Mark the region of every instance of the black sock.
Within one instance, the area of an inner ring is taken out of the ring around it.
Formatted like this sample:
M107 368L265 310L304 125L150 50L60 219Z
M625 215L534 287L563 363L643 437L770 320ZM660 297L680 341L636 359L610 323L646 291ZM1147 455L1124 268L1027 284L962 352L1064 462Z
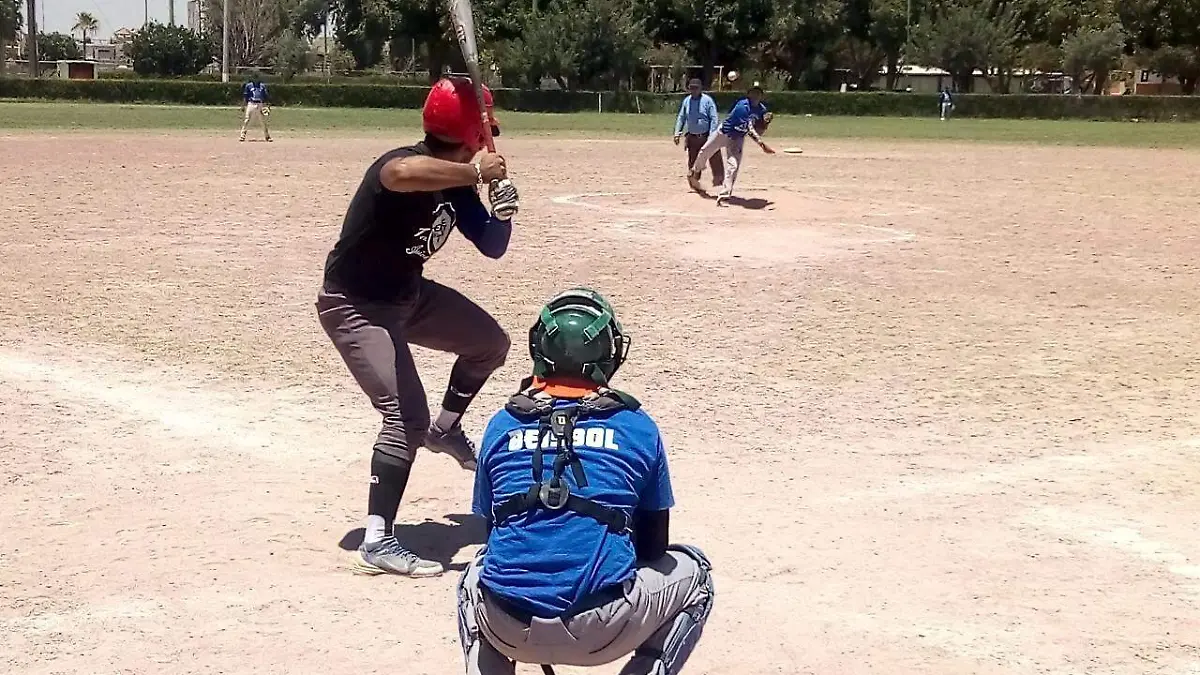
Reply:
M455 364L450 374L449 385L442 402L442 410L462 416L486 381L486 376L482 378L465 372L460 359Z
M411 462L395 458L376 449L373 454L371 462L371 480L368 499L368 516L377 516L383 519L385 536L391 534L400 503L410 475Z

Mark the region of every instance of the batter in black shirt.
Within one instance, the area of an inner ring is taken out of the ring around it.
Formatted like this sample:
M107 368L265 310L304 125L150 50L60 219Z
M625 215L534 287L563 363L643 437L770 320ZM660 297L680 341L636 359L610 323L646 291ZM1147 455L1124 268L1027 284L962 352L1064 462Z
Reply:
M365 538L355 557L354 570L365 574L441 575L442 565L409 552L393 537L393 527L417 447L448 454L467 470L476 469L475 448L460 426L461 416L489 376L505 362L511 340L493 317L458 291L423 277L424 263L441 249L456 228L485 256L495 259L505 254L511 234L511 220L518 210L517 190L507 178L505 159L494 153L482 152L484 126L468 80L449 78L436 83L423 110L426 137L420 144L388 151L368 168L347 210L339 238L326 259L324 284L316 300L320 321L351 372L384 420L373 448ZM426 396L410 352L410 343L457 355L439 415L431 422ZM479 189L488 184L491 213L480 200ZM498 133L487 92L488 111L493 133Z

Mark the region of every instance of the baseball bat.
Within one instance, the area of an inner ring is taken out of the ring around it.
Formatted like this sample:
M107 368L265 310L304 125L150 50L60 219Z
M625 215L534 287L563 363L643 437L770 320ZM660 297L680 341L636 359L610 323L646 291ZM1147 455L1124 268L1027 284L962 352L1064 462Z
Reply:
M471 0L448 0L451 16L456 34L472 84L482 119L486 145L489 152L495 153L495 146L490 122L483 94L483 83L476 37L476 31Z

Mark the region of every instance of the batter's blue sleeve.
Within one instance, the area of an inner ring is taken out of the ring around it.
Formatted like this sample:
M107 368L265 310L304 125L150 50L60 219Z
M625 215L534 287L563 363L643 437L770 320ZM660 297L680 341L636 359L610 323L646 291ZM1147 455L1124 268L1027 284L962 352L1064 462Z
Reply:
M474 189L468 188L459 188L448 192L449 199L456 211L459 231L484 255L493 259L499 259L505 254L511 238L512 227L511 222L492 217L487 211Z

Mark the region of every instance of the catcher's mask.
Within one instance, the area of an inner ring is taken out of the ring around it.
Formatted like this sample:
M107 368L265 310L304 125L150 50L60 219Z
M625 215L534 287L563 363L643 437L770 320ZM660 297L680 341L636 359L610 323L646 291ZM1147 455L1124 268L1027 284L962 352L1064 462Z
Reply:
M600 385L607 385L627 357L631 341L624 333L608 301L597 292L586 288L574 288L555 296L541 309L538 320L529 331L529 347L535 376L543 379L558 376L584 379Z

